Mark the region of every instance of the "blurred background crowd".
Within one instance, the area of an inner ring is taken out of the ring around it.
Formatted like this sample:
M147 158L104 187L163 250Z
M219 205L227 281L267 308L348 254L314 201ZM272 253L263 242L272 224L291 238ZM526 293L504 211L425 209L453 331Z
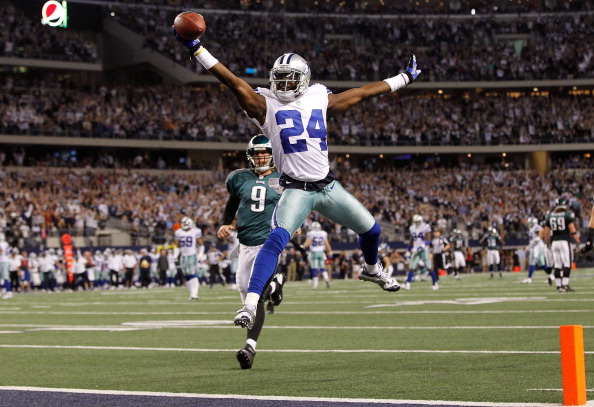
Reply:
M593 188L591 151L594 141L594 46L591 33L594 22L594 7L590 1L538 0L518 2L469 0L431 1L277 1L226 0L200 3L208 25L203 43L233 71L263 87L275 57L289 50L303 55L312 65L312 82L320 81L336 92L393 75L404 68L409 54L414 51L423 72L421 80L409 89L361 105L328 122L331 162L342 183L364 203L381 223L387 242L406 242L412 215L420 212L429 224L463 230L469 240L478 239L487 227L495 225L506 238L526 240L526 220L530 215L541 219L561 194L574 202L581 228L587 220ZM37 251L47 248L49 240L69 232L87 246L98 245L96 237L106 229L130 233L132 246L170 244L175 224L184 214L193 218L209 242L222 244L214 238L227 197L224 180L229 171L245 166L245 144L256 130L225 88L220 87L173 39L169 30L176 13L196 7L181 0L129 0L102 4L72 3L68 29L39 24L40 4L8 2L0 32L0 230L14 248ZM350 231L319 218L333 241L353 246L356 238ZM545 151L545 165L535 166L532 153ZM136 63L136 52L149 56ZM200 150L211 157L190 156ZM185 80L178 72L194 74ZM157 56L167 61L162 69ZM470 153L468 147L483 147Z

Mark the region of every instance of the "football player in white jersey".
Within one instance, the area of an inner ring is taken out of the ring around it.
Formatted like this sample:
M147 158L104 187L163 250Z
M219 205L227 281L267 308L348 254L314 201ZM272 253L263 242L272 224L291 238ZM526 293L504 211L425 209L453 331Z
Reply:
M529 284L532 282L532 277L537 267L542 267L549 277L548 280L550 284L554 280L554 276L546 263L545 258L546 245L543 240L541 235L543 234L543 227L538 222L537 218L533 217L530 217L527 222L529 239L529 244L527 249L529 253L529 264L528 277L521 282Z
M413 217L411 226L409 228L411 238L409 250L411 253L411 257L409 265L409 270L404 288L409 291L410 287L410 284L413 280L416 270L419 269L425 272L429 269L429 256L428 243L431 238L431 228L428 224L424 222L423 217L416 213Z
M199 39L188 41L180 37L172 26L174 36L179 42L190 50L191 54L224 85L230 89L245 112L270 140L272 144L274 161L280 174L280 185L283 192L273 215L272 229L257 257L244 306L233 319L236 325L249 328L253 325L258 301L277 264L278 257L293 235L313 210L357 233L365 264L359 274L360 279L376 283L384 290L394 292L401 289L396 280L387 276L378 261L378 250L381 229L369 211L335 179L329 165L326 126L328 113L335 114L344 112L362 101L406 87L415 80L421 71L417 69L416 57L412 54L405 71L385 80L371 83L336 94L320 84L309 85L311 73L308 63L299 55L292 53L283 54L274 63L270 73L270 88L259 88L255 90L245 81L234 74L206 50Z
M195 227L193 220L186 216L181 219L181 228L175 231L176 244L180 249L180 266L185 277L187 286L190 294L189 300L198 300L199 283L196 274L197 264L197 256L204 254L204 247L202 239L202 229Z
M2 280L3 284L1 288L3 293L2 299L9 299L13 297L12 286L10 277L9 266L10 265L9 261L10 247L6 240L4 233L0 233L0 280Z
M586 236L586 239L584 247L582 249L582 253L588 253L592 250L594 238L594 195L590 197L590 201L592 205L590 216L588 224L588 232Z
M321 274L328 289L330 285L329 275L325 267L326 254L330 258L332 258L332 249L328 239L328 235L326 231L322 230L320 223L314 220L311 225L311 230L308 231L306 235L306 240L303 245L304 249L309 249L309 254L308 259L311 270L312 282L312 288L317 290L319 278L318 275Z

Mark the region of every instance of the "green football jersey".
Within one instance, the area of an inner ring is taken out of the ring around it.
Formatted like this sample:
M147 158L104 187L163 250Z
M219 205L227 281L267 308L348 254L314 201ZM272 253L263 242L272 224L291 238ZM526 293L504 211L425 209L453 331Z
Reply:
M464 238L460 236L455 236L451 238L451 242L454 248L454 251L464 252L465 243Z
M279 178L280 174L276 171L264 177L261 177L250 169L240 169L234 171L227 176L226 183L227 189L231 195L240 201L237 214L237 226L238 238L240 243L248 246L257 246L263 244L270 231L271 220L274 209L277 203L280 198L280 194L273 189L269 183L270 179Z
M496 234L492 234L488 233L481 238L480 242L484 243L487 246L488 250L499 250L501 247L502 241L500 236Z
M569 224L575 222L575 216L573 212L569 211L563 211L561 212L549 212L546 216L545 221L545 225L551 229L551 240L556 241L563 240L570 241L571 238L569 230Z

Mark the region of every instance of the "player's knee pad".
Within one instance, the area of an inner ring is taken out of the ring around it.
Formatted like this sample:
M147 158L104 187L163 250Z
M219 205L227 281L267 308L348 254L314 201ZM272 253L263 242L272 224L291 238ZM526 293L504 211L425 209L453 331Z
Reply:
M562 276L566 278L568 278L569 277L571 272L571 268L569 267L564 267L562 270Z
M554 274L555 278L559 278L559 280L562 276L562 272L561 269L559 269L555 268L554 270Z

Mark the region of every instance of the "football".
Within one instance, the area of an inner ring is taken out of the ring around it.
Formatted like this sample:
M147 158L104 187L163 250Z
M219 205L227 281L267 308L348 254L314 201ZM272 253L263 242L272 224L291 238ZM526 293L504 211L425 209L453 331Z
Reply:
M206 23L202 15L195 12L187 11L177 15L174 21L174 27L179 36L186 40L194 40L202 37L206 30Z

